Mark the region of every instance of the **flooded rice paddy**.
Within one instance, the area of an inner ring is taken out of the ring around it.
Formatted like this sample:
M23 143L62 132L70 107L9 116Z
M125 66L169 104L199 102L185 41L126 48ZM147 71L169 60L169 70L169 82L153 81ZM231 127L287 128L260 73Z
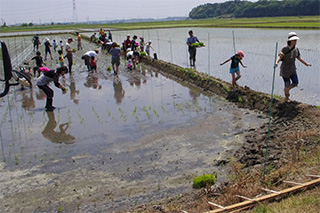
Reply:
M84 52L95 48L94 44L83 41L84 50L74 53L73 77L67 75L59 81L70 90L65 93L51 85L55 92L53 104L58 108L53 112L44 111L45 96L35 85L32 90L22 90L18 87L12 88L7 96L0 99L0 135L1 149L0 178L1 186L0 205L4 212L57 211L107 211L115 210L122 211L134 205L178 195L191 190L192 178L207 173L218 172L218 181L222 181L225 171L215 167L217 160L224 159L227 153L232 153L241 143L243 135L250 129L260 126L265 121L264 117L254 112L239 108L215 95L203 93L200 89L168 77L151 67L139 64L137 70L130 72L126 69L125 61L121 60L120 73L117 77L106 70L111 64L111 56L101 53L97 57L98 73L88 73L81 58ZM18 42L28 44L29 37L16 38L15 47L12 40L7 43L15 66L24 60L20 54ZM48 68L56 68L58 55L54 53L54 60L46 60ZM66 39L70 35L58 35L49 39ZM26 45L30 52L26 58L33 56L31 45Z
M278 53L286 44L288 32L295 31L300 39L297 44L303 59L312 64L312 67L307 67L298 61L296 63L300 85L292 90L291 97L294 100L314 105L320 105L320 94L319 90L320 86L320 63L318 59L320 56L320 30L272 29L220 28L193 28L194 34L198 37L200 41L204 42L205 46L197 49L197 58L196 67L197 71L206 73L226 81L231 82L231 77L229 73L230 64L228 63L222 66L220 64L233 55L235 51L240 49L244 51L245 55L243 63L247 68L240 67L242 78L238 81L241 86L247 86L254 90L271 94L273 71L273 67L275 60L276 42L278 42ZM159 59L177 64L183 67L189 67L189 62L186 41L190 28L175 28L173 29L154 29L150 30L116 31L113 32L113 38L117 41L123 42L127 34L133 35L144 36L145 41L152 40L153 49L152 53L157 53ZM279 74L279 67L275 75L275 85L274 92L276 95L283 96L283 81ZM84 33L89 36L92 33Z

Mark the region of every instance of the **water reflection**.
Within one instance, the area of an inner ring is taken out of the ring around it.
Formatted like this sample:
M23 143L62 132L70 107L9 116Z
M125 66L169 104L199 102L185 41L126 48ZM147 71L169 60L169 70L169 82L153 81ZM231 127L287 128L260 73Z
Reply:
M114 97L116 101L117 104L121 104L122 101L125 95L125 91L123 90L122 83L119 77L117 75L113 80L114 93Z
M103 86L99 85L98 80L98 76L95 74L91 73L90 72L86 78L87 82L83 84L87 87L90 88L92 87L94 89L99 89L99 91L102 87Z
M35 103L33 95L33 91L31 88L31 90L24 92L20 93L22 94L22 108L24 108L26 110L30 110L35 108Z
M194 88L190 88L189 91L190 97L194 98L193 99L193 101L197 101L197 98L200 97L201 93L200 94L200 90Z
M77 93L78 95L80 91L78 90L76 90L76 86L75 81L73 77L74 76L70 77L70 86L69 84L70 92L70 99L74 101L73 102L77 104L79 103L79 99L78 99L75 97Z
M54 143L58 143L73 144L75 141L75 137L70 134L67 134L66 132L69 127L69 123L64 123L59 125L59 129L57 132L55 129L57 125L57 123L55 119L55 116L53 111L47 111L48 121L46 126L42 132L43 137L49 140Z
M36 96L37 100L45 100L46 99L46 95L45 94L42 90L38 89L37 93L36 91Z

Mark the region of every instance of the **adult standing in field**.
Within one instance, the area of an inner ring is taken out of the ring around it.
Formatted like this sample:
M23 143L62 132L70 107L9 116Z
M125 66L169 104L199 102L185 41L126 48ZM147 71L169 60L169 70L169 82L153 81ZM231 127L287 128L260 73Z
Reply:
M77 38L77 45L78 51L84 49L82 47L81 40L81 36L79 32L76 32Z
M53 59L52 54L51 51L52 44L51 46L49 38L46 38L46 40L44 44L45 46L45 60L47 60L47 54L49 54L51 58L52 61Z
M39 36L37 33L33 38L32 42L33 40L33 51L35 51L35 48L38 52L39 48L40 43L41 45L40 41Z
M120 54L121 50L118 46L116 42L113 42L112 45L112 47L109 52L110 52L111 56L112 54L111 62L114 73L114 75L117 75L119 71L120 59ZM116 68L115 66L116 64Z
M108 30L108 39L112 42L113 41L112 37L112 33L111 30Z
M88 71L91 71L92 69L90 63L90 58L93 56L95 59L96 57L99 52L99 51L100 50L96 49L93 51L89 51L85 53L82 57L83 61L84 59L85 64L87 67Z
M275 65L276 67L281 60L283 62L282 63L280 67L280 77L281 75L284 81L284 88L285 100L286 102L290 102L290 101L289 97L290 95L289 91L298 85L298 78L296 70L295 61L295 59L297 59L303 64L306 66L311 66L311 64L303 60L300 55L299 49L296 47L297 41L299 38L295 32L290 32L288 35L287 46L283 47L280 52L276 61Z
M65 45L66 54L65 58L66 57L68 61L69 74L72 75L72 71L73 59L73 53L77 50L73 49L72 49L70 44L73 42L73 38L69 37Z
M190 62L190 66L195 66L196 58L196 47L192 45L197 42L200 42L197 37L193 35L193 31L191 30L187 33L189 33L189 38L187 40L188 49L190 57L189 56Z

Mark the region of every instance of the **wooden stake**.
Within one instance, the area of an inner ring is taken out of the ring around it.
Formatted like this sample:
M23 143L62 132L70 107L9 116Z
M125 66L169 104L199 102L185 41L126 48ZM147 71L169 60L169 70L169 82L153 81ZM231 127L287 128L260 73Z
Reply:
M237 195L235 196L246 200L254 201L253 200L253 199L243 196L239 195Z
M320 175L307 175L305 176L311 177L320 178Z
M223 207L223 209L220 208L222 207L218 207L221 209L212 210L214 211L209 211L209 213L228 212L241 208L247 207L247 206L259 203L260 202L270 200L275 198L281 195L284 195L288 193L296 192L304 188L319 184L320 184L320 178L317 179L312 181L310 181L302 185L299 185L280 191L280 193L274 193L257 198L256 198L251 201L244 201L240 203L234 204L229 206ZM208 203L215 206L217 206L217 205L210 202Z
M221 209L225 209L226 208L222 206L209 201L208 200L208 204L215 206Z
M285 181L285 180L282 182L295 185L299 185L303 186L304 184L291 181Z
M281 192L276 191L264 188L260 188L264 191L274 193L281 194Z

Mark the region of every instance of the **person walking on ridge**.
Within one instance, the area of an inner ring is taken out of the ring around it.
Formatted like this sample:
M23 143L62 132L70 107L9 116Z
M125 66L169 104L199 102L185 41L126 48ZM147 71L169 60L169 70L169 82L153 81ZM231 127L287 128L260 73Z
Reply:
M285 100L286 102L290 102L289 96L290 96L289 90L290 92L290 90L298 85L298 78L296 70L295 61L295 59L297 59L303 64L306 66L311 66L311 64L306 62L301 58L299 49L296 47L297 41L299 38L295 32L290 32L288 35L287 46L283 47L280 52L277 58L275 65L275 67L277 67L279 62L282 61L280 68L280 76L283 78L284 82L284 90Z

